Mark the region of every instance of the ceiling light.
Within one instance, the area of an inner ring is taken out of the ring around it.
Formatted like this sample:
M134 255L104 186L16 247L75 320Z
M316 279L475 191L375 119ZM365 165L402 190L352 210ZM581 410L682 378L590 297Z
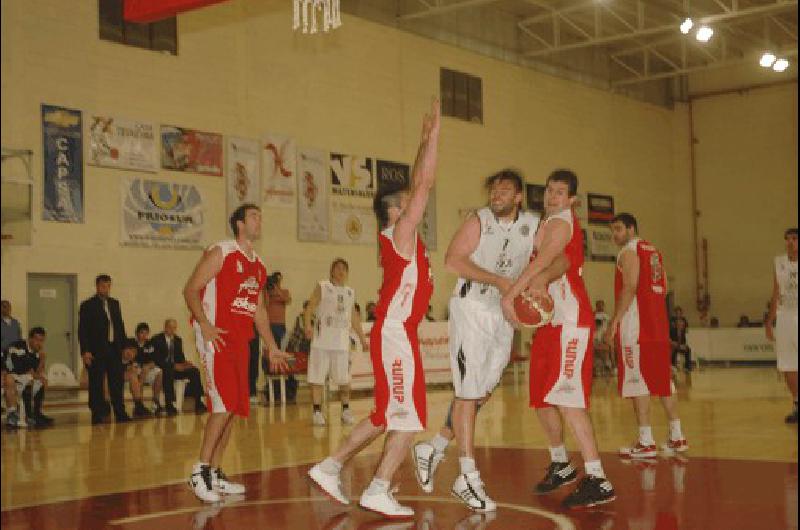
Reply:
M777 72L782 72L787 69L789 65L789 61L783 58L779 59L777 59L772 66L773 70Z
M704 25L698 28L696 35L696 39L701 42L708 42L714 34L714 30L710 27Z
M692 28L694 24L692 20L692 19L687 17L682 23L681 22L680 29L681 33L686 34L688 34Z
M761 57L759 63L762 67L766 68L770 68L776 61L776 56L770 52L765 52Z

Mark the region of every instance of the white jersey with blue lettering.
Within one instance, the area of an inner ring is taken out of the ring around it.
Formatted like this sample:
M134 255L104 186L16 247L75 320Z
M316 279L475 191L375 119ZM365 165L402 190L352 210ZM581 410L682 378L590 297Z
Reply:
M475 213L480 223L481 232L478 246L470 257L475 264L492 273L514 280L520 275L528 264L534 247L534 237L540 221L539 214L520 210L515 220L505 223L497 219L489 207L483 207ZM491 305L499 305L501 297L498 289L492 285L459 278L454 289L453 295L461 298L465 298Z
M355 302L355 292L350 286L336 286L326 279L319 282L321 296L316 312L316 321L311 346L314 348L349 351L349 331L351 327L353 309Z

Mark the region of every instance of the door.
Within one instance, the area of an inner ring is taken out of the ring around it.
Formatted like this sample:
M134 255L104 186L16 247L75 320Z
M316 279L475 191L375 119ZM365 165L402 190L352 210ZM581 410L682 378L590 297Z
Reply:
M46 339L44 350L47 354L47 364L63 363L75 373L75 360L76 324L75 313L76 301L75 296L76 276L67 274L45 274L29 273L28 278L27 298L28 304L28 327L41 326L46 330Z

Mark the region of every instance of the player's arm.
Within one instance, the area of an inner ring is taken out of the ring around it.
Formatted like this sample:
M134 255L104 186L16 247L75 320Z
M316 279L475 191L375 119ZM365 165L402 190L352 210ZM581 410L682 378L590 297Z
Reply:
M223 261L222 250L218 245L205 252L192 273L183 290L184 299L193 317L200 327L204 342L212 342L216 348L224 344L224 339L219 335L227 331L214 327L209 321L204 311L201 296L202 289L221 271Z
M303 313L303 320L305 336L309 340L313 338L313 331L312 320L321 299L321 288L319 283L317 283L306 307Z
M356 333L360 340L363 351L368 351L368 347L366 338L363 331L362 326L361 317L358 311L353 307L351 314L351 329Z
M39 379L46 379L45 375L46 361L46 356L47 356L46 352L42 350L38 352L39 360L38 365L36 369L36 377Z
M281 351L274 338L271 329L263 295L263 292L259 292L255 315L254 316L254 323L259 334L266 344L266 352L272 373L277 373L285 371L289 368L287 362L288 355Z
M609 324L603 336L603 342L613 347L613 340L622 319L630 307L635 298L639 282L640 262L638 255L632 250L628 249L623 251L620 255L618 262L621 271L622 279L622 285L620 297L616 305L614 315Z
M535 259L531 261L503 298L510 302L524 290L537 283L546 285L547 276L553 276L559 269L550 268L560 255L564 255L564 251L570 239L570 227L568 223L559 219L546 223L542 228L543 232L540 245ZM546 276L544 272L550 269ZM560 268L564 265L562 261Z
M394 244L401 255L410 256L414 253L417 227L423 218L429 196L434 183L438 149L438 141L440 126L440 104L438 98L432 102L431 114L427 114L423 119L423 127L417 155L412 169L409 200L404 212L395 225L393 233Z
M770 341L775 341L774 332L774 323L777 312L777 306L780 295L780 290L775 271L773 271L773 290L768 313L766 320L764 324L766 336Z
M499 289L502 294L506 292L512 283L511 279L491 272L474 263L471 256L478 246L480 240L481 228L479 216L471 214L463 223L451 241L445 256L445 267L447 271L467 280L493 285Z

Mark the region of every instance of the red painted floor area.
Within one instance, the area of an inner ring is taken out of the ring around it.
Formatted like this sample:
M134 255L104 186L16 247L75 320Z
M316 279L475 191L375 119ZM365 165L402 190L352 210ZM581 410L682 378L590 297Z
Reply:
M456 473L457 458L446 460L437 472L436 491L427 497L418 488L411 467L404 466L397 496L417 510L414 521L390 522L355 507L341 507L320 494L305 478L306 465L246 474L235 478L247 484L247 495L218 506L202 506L184 484L173 485L1 512L3 530L97 529L150 530L204 529L208 530L259 529L382 529L386 530L487 529L671 530L675 529L776 530L797 529L797 463L790 463L690 458L684 460L659 458L651 463L626 463L613 455L602 455L605 468L617 491L617 501L593 510L567 513L559 507L566 490L542 498L531 493L533 484L543 476L548 459L546 451L499 448L481 448L476 457L489 494L501 505L496 514L483 516L471 513L448 493ZM359 457L344 468L343 481L351 497L357 497L369 481L376 462L376 456Z

